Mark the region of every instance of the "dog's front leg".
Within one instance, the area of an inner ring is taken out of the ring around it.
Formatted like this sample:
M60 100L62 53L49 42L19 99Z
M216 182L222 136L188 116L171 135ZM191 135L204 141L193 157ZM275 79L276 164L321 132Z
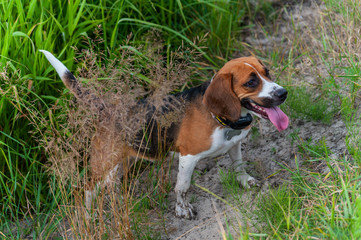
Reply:
M249 188L253 186L257 185L257 180L251 176L246 173L248 172L245 171L242 159L241 145L241 141L239 144L237 144L231 148L228 152L229 155L232 161L232 164L233 168L237 175L237 180L243 187L248 189Z
M189 202L187 198L187 192L190 186L191 178L195 167L197 162L200 159L192 155L183 156L179 155L179 170L177 178L177 181L175 189L177 200L175 211L177 217L189 219L194 219L196 214L196 210Z

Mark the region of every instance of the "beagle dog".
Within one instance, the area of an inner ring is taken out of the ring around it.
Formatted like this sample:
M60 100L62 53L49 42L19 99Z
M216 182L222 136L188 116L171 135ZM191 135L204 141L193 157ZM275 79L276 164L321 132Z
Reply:
M288 127L288 116L277 107L287 99L287 91L271 79L268 70L261 61L254 57L242 57L227 62L215 75L211 80L197 87L185 91L171 96L177 99L181 99L184 106L183 116L180 117L178 122L169 124L167 131L153 131L150 137L155 139L160 137L164 138L163 134L167 134L166 141L171 150L179 153L179 170L175 189L177 201L175 208L176 216L188 219L195 219L196 211L187 198L187 192L190 186L192 174L197 163L200 159L214 157L228 153L238 174L237 179L243 187L248 188L256 183L255 179L247 174L242 165L241 140L248 134L253 115L270 120L280 132ZM90 162L91 175L98 182L107 182L114 173L120 166L121 158L126 158L135 153L135 151L127 151L128 156L123 155L115 159L113 154L107 152L107 147L112 139L99 131L92 140L92 150ZM67 88L78 98L90 93L83 90L81 85L65 66L48 51L41 50L57 72ZM91 200L94 196L94 190L86 190L86 206L91 207ZM92 98L100 112L106 108L106 104L95 97ZM153 148L157 148L154 144Z

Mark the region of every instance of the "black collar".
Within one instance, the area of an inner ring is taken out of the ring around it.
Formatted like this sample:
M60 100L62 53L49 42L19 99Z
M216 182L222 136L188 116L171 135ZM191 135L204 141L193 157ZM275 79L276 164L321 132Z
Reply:
M244 117L240 117L236 122L232 122L229 120L225 118L215 115L212 112L211 115L215 118L217 122L221 124L222 126L231 128L236 130L240 130L245 128L251 124L253 119L251 115L252 114L246 113L248 114Z

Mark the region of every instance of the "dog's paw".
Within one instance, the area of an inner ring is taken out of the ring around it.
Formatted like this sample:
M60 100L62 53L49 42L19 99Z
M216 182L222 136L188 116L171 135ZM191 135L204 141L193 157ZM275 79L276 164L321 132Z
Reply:
M260 186L260 184L258 180L251 176L246 173L240 174L242 175L237 176L237 181L246 189L248 189L252 187L256 187Z
M197 213L195 209L191 204L187 203L188 204L183 204L177 203L175 209L175 213L177 217L186 219L191 220L195 219Z

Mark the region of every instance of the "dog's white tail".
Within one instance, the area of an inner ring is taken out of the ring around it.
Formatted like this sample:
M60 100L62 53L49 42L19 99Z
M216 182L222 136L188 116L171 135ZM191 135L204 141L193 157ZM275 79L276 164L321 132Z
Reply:
M43 53L50 63L55 69L62 80L64 84L77 98L82 99L86 98L86 102L90 105L101 111L104 109L105 105L102 100L101 100L92 93L84 90L81 84L74 76L66 67L66 66L55 57L49 52L45 50L38 50Z
M63 63L62 63L55 57L49 52L45 50L40 50L38 51L42 52L51 64L54 67L61 79L63 79L64 75L68 72L70 72Z

